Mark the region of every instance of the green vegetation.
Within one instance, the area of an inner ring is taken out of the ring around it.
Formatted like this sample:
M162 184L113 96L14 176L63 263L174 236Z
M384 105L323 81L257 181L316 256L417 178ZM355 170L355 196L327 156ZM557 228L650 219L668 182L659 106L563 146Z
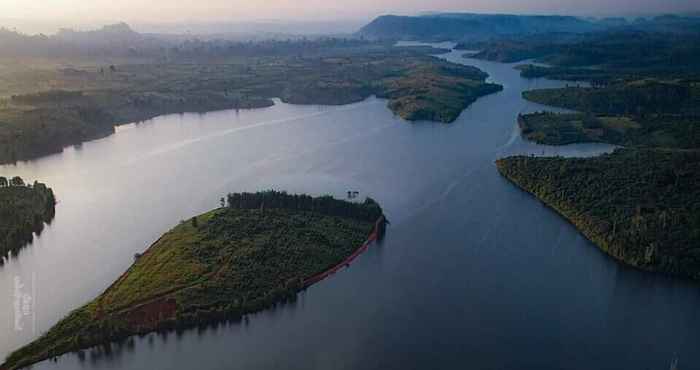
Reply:
M518 120L524 138L543 144L558 145L583 142L603 142L625 146L612 154L588 159L560 158L511 157L496 161L501 174L560 213L603 250L624 263L646 270L700 279L700 195L695 184L700 180L700 86L697 81L700 74L700 34L695 26L684 29L685 19L672 19L670 25L660 18L658 24L648 24L648 30L594 33L567 40L525 40L516 47L503 43L492 43L496 48L481 55L516 55L524 49L550 67L530 65L519 66L522 76L587 81L592 87L570 87L527 91L522 94L525 99L547 105L571 109L579 113L555 113L545 112L521 115Z
M618 149L613 154L583 159L567 158L510 157L496 161L499 172L518 186L536 196L571 222L587 237L608 254L625 263L649 271L657 271L700 280L700 190L697 186L700 181L700 151L653 149Z
M538 113L519 116L519 122L524 136L530 140L545 144L557 145L581 142L603 142L628 146L684 148L700 148L700 88L696 83L689 81L664 81L652 79L621 82L594 88L571 87L556 89L542 89L523 92L524 98L543 104L572 109L588 113L574 114Z
M389 44L334 40L320 40L228 45L224 47L208 44L184 44L172 50L167 61L158 56L147 62L140 58L124 59L117 65L97 64L92 60L77 61L78 67L58 68L59 64L32 64L17 66L15 62L0 63L0 102L0 163L10 163L61 151L66 146L109 135L114 132L114 125L138 121L169 113L198 112L232 108L239 109L272 106L271 98L279 97L285 102L297 104L345 104L360 101L372 95L389 99L389 108L407 120L431 120L451 122L478 97L500 90L500 85L484 83L487 75L476 68L454 64L429 56L438 49L422 47L394 47Z
M549 89L540 89L523 92L523 97L528 100L543 104L599 114L618 115L634 115L642 118L651 115L671 114L676 115L700 115L700 85L691 81L666 81L655 79L645 79L622 82L599 88L572 87Z
M627 130L638 128L638 123L622 117L598 117L591 115L574 113L570 114L560 114L548 112L519 115L518 122L523 136L527 139L541 144L554 145L561 145L584 142L605 142L617 144L621 142L624 135Z
M465 57L481 59L506 63L510 63L517 62L529 59L534 59L543 55L550 51L552 46L550 40L550 35L547 35L548 42L534 42L540 39L530 35L526 41L510 39L495 40L486 42L466 43L460 43L455 46L455 49L462 50L478 50L478 52L473 54L466 54Z
M569 34L558 34L511 36L465 46L481 51L474 57L503 62L515 62L527 59L534 59L551 67L529 65L521 69L521 76L526 77L543 77L568 80L583 80L600 83L613 82L621 79L630 80L662 76L669 79L697 78L700 74L700 19L691 18L687 29L683 18L670 27L665 26L631 27L577 35Z
M571 81L588 81L597 86L602 85L613 79L613 75L608 71L595 68L570 68L550 66L545 66L529 64L517 65L516 69L520 70L520 75L525 78L541 78L545 77L549 79Z
M435 66L417 66L412 74L388 81L379 96L390 99L388 107L402 118L410 121L423 120L449 123L455 120L465 108L482 96L497 92L502 90L502 85L484 83L486 73L477 78L465 78L459 68L455 66L443 66L439 72L433 71Z
M12 251L16 251L24 245L31 242L34 233L39 233L43 230L44 224L50 222L54 216L55 199L52 190L41 183L36 182L32 185L27 184L19 177L14 177L10 179L0 176L0 265L2 262L2 258Z
M229 194L227 206L184 221L165 234L144 253L136 256L136 262L98 298L71 313L36 341L12 353L1 368L16 369L62 354L157 330L180 329L226 320L238 320L243 315L292 299L309 278L339 264L363 244L376 224L383 228L381 207L369 198L363 203L351 203L327 197L314 197L272 192Z
M574 113L562 114L547 112L520 115L518 120L523 137L540 144L555 145L590 142L601 142L632 147L662 147L688 149L700 147L700 122L697 118L669 115L649 116L643 119L624 116L611 116Z

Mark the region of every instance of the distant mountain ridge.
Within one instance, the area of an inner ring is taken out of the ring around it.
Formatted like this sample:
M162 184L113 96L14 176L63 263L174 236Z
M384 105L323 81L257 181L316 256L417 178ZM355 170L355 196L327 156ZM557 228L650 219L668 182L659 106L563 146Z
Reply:
M113 55L124 55L137 49L141 50L158 49L164 45L164 41L134 31L127 23L116 23L118 24L107 25L95 30L81 31L70 29L61 29L54 35L28 35L4 28L0 28L0 54L16 56L69 56L90 54Z
M67 28L61 28L53 38L59 39L64 41L75 42L92 43L110 41L134 41L142 39L142 35L134 31L128 24L123 22L115 24L106 25L101 28L96 30L78 31Z
M387 39L414 39L431 40L448 39L452 40L477 39L492 36L545 33L556 32L581 33L601 30L605 28L603 24L572 16L546 15L474 14L470 13L443 13L420 16L400 16L390 15L380 16L359 30L358 34L364 37Z
M532 36L532 35L559 34L577 35L605 31L631 31L673 34L700 34L700 17L694 14L677 15L667 14L645 18L628 19L621 17L597 18L585 18L573 16L551 15L529 15L450 13L431 13L418 16L406 16L386 15L378 17L357 32L358 36L375 39L394 39L432 41L483 41L487 39Z

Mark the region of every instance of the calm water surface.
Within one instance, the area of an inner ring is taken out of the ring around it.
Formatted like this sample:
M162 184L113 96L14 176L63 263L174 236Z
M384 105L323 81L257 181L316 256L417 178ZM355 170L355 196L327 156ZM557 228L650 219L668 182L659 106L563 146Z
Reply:
M163 337L151 335L106 356L92 352L82 361L75 354L37 365L35 369L417 369L446 368L511 369L667 369L676 356L681 369L700 368L700 294L696 284L624 268L600 252L563 219L498 176L493 161L509 154L592 155L611 150L607 145L540 146L520 140L515 119L518 113L544 109L521 99L520 92L530 88L562 86L562 82L521 79L512 65L465 59L455 50L444 58L480 67L506 90L480 99L450 125L427 123L409 124L391 115L384 100L374 99L341 107L277 105L266 109L163 116L149 121L120 127L115 135L43 159L0 168L0 173L48 183L59 197L55 220L34 242L0 268L0 358L38 336L74 308L95 297L132 263L132 257L181 220L218 206L218 199L228 192L273 189L341 196L350 188L379 200L392 223L384 243L372 248L347 269L303 292L295 304L253 315L248 322ZM16 327L17 282L33 300L34 308L20 314L20 329Z

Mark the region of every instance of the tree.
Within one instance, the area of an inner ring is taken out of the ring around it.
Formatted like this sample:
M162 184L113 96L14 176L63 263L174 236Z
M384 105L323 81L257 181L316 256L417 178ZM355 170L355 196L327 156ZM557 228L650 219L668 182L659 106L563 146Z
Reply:
M8 182L7 178L0 176L0 187L4 187L8 186Z
M24 181L18 176L16 176L11 179L10 184L12 186L24 186Z

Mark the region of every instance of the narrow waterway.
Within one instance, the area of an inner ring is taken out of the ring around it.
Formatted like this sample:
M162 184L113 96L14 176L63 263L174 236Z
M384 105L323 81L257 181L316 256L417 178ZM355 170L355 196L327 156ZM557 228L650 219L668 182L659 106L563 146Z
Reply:
M142 251L160 235L181 220L215 207L227 192L275 189L343 197L349 188L380 202L392 223L382 244L373 246L345 270L303 292L295 304L256 314L241 323L165 336L150 335L105 355L92 350L84 360L73 354L33 367L37 369L420 369L445 368L508 369L667 369L676 356L681 369L700 367L700 291L696 284L625 268L603 254L558 215L499 176L493 163L497 158L517 153L586 156L611 150L608 145L541 146L521 141L516 124L516 114L544 109L521 98L523 89L562 86L563 82L522 79L512 65L462 58L462 52L452 51L444 59L476 66L490 74L490 80L504 85L504 91L479 99L451 125L423 122L411 124L393 116L383 100L372 98L360 103L336 107L277 104L265 109L162 116L145 122L120 127L116 134L39 160L0 167L0 173L48 183L59 197L55 219L34 242L0 268L0 358L40 335L70 311L99 294L132 263L134 253ZM32 306L23 312L22 294L32 297Z

